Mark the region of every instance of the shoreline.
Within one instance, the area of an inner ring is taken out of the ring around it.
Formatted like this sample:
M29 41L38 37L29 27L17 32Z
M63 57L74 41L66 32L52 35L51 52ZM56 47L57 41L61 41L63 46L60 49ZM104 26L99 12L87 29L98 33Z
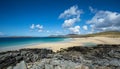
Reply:
M52 43L38 44L40 45L27 46L24 48L49 48L56 52L56 51L61 49L62 48L66 48L76 46L84 46L85 43L89 43L102 44L120 44L120 38L115 39L117 38L102 37L87 37L85 38L72 38L72 40L71 41L63 42Z
M55 52L53 50L49 49L39 49L41 48L34 49L36 48L30 49L21 49L17 51L11 51L0 53L0 60L1 64L0 65L0 69L24 69L22 68L27 69L49 69L47 68L54 69L81 69L82 66L84 69L88 69L92 67L92 69L120 69L120 64L119 60L120 56L120 45L98 44L97 46L93 47L76 46L65 48L67 49L60 49L59 51Z
M40 42L28 44L22 44L24 45L20 44L22 45L12 46L0 47L0 52L10 51L15 50L23 49L28 47L28 48L33 46L42 45L40 44L45 44L58 43L62 43L67 42L72 40L72 38L68 38L66 39L62 40L64 41L51 42ZM45 46L45 48L46 48L46 47Z
M38 44L26 45L19 47L14 46L12 47L8 47L0 48L0 52L12 50L17 50L25 48L44 48L51 49L56 52L56 51L61 49L62 48L66 48L76 46L84 46L85 43L89 43L102 44L120 44L120 38L116 38L102 37L87 37L85 38L71 38L68 40L58 42L44 43L40 43L42 44L38 43Z

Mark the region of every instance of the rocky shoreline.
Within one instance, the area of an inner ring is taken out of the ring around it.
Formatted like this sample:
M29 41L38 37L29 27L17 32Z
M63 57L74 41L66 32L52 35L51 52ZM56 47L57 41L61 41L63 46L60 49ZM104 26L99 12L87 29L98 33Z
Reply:
M53 51L48 49L21 49L19 50L13 51L1 52L0 55L0 69L5 69L10 66L14 66L18 63L22 61L25 61L27 63L35 62L39 60L47 57L47 55L53 53Z
M0 69L15 69L16 66L19 66L18 62L19 63L21 63L23 61L25 62L24 66L27 66L22 68L31 69L120 69L120 45L113 45L103 44L99 44L99 45L91 47L76 46L70 47L66 49L62 49L62 47L59 51L55 52L54 52L50 49L22 49L14 51L1 52L0 55Z

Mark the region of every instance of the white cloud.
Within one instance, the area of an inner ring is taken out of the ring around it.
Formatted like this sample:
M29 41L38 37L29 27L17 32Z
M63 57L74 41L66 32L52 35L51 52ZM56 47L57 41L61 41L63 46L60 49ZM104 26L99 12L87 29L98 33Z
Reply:
M120 13L108 11L98 11L95 15L95 17L94 15L92 19L87 21L88 24L91 24L91 28L95 31L111 31L109 30L116 31L114 30L120 31Z
M80 21L80 14L82 14L82 11L78 9L78 6L73 6L71 7L63 12L63 13L60 14L59 18L65 18L66 19L63 24L62 26L65 28L72 27L76 22Z
M77 26L73 27L75 24L76 23L80 21L80 15L84 12L81 10L79 10L77 5L76 5L74 6L73 6L66 10L62 13L60 14L59 18L61 18L65 19L63 25L62 23L62 27L72 32L73 33L80 33L80 26Z
M37 23L36 28L42 29L44 27L42 25L38 24Z
M87 25L84 25L83 28L84 30L88 30L88 29Z
M35 25L33 24L29 27L32 29L36 28L35 27Z
M75 16L79 17L79 15L83 12L77 8L79 7L77 6L73 6L71 7L63 12L63 13L60 14L59 18L68 18L72 16L73 18L74 16L77 17Z
M69 30L73 33L80 34L80 26L77 26L69 28Z
M43 30L43 26L39 24L35 25L36 24L32 24L30 27L31 31L35 31L42 32Z
M65 28L67 28L73 26L75 22L76 23L78 20L79 22L79 18L73 18L71 19L65 20L62 26Z

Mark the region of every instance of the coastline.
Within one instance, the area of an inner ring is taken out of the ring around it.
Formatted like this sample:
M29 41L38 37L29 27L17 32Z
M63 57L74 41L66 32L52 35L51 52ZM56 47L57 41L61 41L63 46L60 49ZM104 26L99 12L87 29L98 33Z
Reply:
M50 43L46 43L33 45L27 46L20 48L15 49L15 46L13 49L11 46L12 50L4 52L0 52L0 63L1 61L0 67L1 69L5 68L9 69L13 68L17 69L15 68L24 69L22 68L29 69L49 69L47 68L56 69L82 69L80 68L88 69L92 67L92 69L118 69L120 68L120 64L119 60L120 56L120 38L115 38L97 37L90 37L86 38L73 38L69 41L65 41ZM88 45L86 48L85 43L94 43L97 45L95 46L89 47Z
M32 45L34 49L34 47L37 48L35 46L43 44L49 44L54 43L52 44L57 43L62 43L67 42L72 40L72 38L67 38L65 39L60 41L52 42L37 42L33 43L35 42L28 44L22 44L15 46L17 45L2 47L4 46L0 47L0 52L2 52L9 51L22 49L32 47ZM44 48L49 48L47 47L41 47Z
M71 41L63 42L49 43L38 44L38 45L27 46L24 48L47 48L51 49L56 52L56 51L61 49L62 48L66 48L76 46L84 46L84 43L89 43L102 44L120 44L120 38L115 38L101 37L89 37L85 38L72 38L72 40Z
M90 47L78 46L69 47L65 49L60 49L59 51L55 52L53 50L49 49L34 48L32 49L27 48L25 49L21 49L17 51L11 51L0 53L0 69L32 69L64 69L120 69L120 59L119 61L120 55L120 45L112 44L97 44L97 46Z
M24 48L46 48L51 49L56 52L56 51L61 49L62 48L66 48L76 46L84 46L85 43L89 43L102 44L120 44L120 38L116 38L102 37L86 37L82 38L67 38L70 40L61 41L57 42L45 43L40 43L28 45L19 46L18 48L18 46L16 47L17 46L9 47L2 48L1 47L0 52L12 50L18 50Z

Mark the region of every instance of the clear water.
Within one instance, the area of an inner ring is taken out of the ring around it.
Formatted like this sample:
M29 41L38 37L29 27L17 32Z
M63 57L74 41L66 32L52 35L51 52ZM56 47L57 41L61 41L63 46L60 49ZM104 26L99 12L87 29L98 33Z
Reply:
M95 43L89 42L87 42L82 44L86 47L90 47L97 46L97 44Z
M44 43L55 42L63 41L68 38L64 38L52 37L33 37L31 38L0 38L0 48L5 47L16 46L29 45L40 43Z

